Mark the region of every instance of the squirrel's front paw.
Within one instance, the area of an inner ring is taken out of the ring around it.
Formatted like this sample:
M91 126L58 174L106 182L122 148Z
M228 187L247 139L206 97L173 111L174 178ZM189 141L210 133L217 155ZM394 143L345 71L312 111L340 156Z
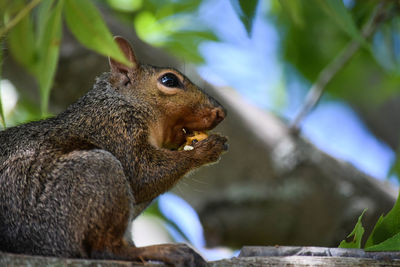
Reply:
M150 260L161 261L168 265L179 267L204 267L208 266L207 262L200 255L187 245L183 244L164 244L160 245L155 245L147 247L135 248L136 249L142 251L137 254L137 259L144 260Z
M165 255L165 262L168 264L172 264L173 266L182 267L203 267L208 266L207 262L196 252L188 246L184 244L177 244L175 245L171 245L169 253Z
M207 138L199 142L194 145L194 151L196 155L196 157L203 161L205 163L214 162L218 160L222 152L227 151L228 149L227 138L219 135L214 134L212 135L211 135Z

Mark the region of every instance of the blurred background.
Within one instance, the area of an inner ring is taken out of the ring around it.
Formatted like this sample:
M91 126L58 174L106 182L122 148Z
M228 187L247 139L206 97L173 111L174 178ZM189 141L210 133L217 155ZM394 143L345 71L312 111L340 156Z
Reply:
M363 209L368 208L365 220L367 232L379 216L391 208L396 196L400 166L397 155L400 138L400 3L396 1L370 0L241 0L167 0L109 0L104 1L90 1L99 12L113 35L122 35L131 41L139 59L146 63L175 66L211 93L228 108L229 117L217 130L230 138L230 150L217 165L206 167L182 180L172 192L160 196L149 209L134 222L133 236L138 246L165 242L189 242L209 260L232 256L244 245L307 245L336 246L351 230ZM67 4L61 8L59 1L46 1L35 4L28 17L0 36L2 47L2 74L0 88L3 128L57 114L89 89L96 76L107 70L107 59L91 50L98 51L80 37L73 25ZM35 1L13 1L1 0L2 20L0 29L4 29L15 15ZM48 22L60 21L60 32L54 31L57 41L46 48L46 28L41 18L48 13ZM57 57L48 57L47 53L56 53Z

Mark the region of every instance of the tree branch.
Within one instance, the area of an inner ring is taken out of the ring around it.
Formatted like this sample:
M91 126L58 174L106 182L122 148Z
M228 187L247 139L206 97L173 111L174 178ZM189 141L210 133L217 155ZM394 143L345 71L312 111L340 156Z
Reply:
M334 60L321 71L317 79L310 89L304 104L298 113L292 121L289 128L294 132L299 131L301 123L308 114L316 105L319 101L325 89L328 84L353 56L359 49L361 45L359 41L354 39L336 56ZM375 9L362 31L362 35L366 40L376 31L378 27L387 17L386 1L382 1Z

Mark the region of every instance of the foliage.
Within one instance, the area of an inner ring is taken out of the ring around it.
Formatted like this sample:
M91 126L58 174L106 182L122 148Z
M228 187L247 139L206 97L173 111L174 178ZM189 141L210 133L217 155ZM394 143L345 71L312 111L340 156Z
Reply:
M106 56L112 55L117 60L129 66L132 64L128 61L118 47L117 44L113 41L113 37L96 8L90 1L68 0L65 6L65 16L68 27L78 40L87 47L97 52Z
M380 217L366 243L366 248L371 248L369 247L375 246L397 235L400 231L400 202L399 197L394 206L390 212L385 216ZM398 243L396 250L400 250L400 243Z
M282 9L283 9L284 13L288 14L290 18L290 20L296 27L303 28L304 26L304 21L303 17L302 4L298 1L284 0L280 0L279 2Z
M378 104L392 95L400 93L398 82L400 77L399 56L394 40L399 37L399 33L393 31L394 25L398 25L398 17L390 17L381 27L371 45L363 38L360 30L367 22L368 18L374 14L376 5L383 4L377 1L353 1L354 6L346 7L343 1L332 0L322 1L315 0L316 5L307 5L307 8L302 8L306 1L280 1L282 8L286 9L293 23L289 23L282 11L274 14L278 21L277 25L284 29L282 36L283 44L282 52L286 61L294 65L299 72L311 81L315 81L321 71L326 66L335 59L332 55L340 55L340 51L353 40L358 41L365 49L361 50L350 62L350 64L340 70L327 89L331 95L348 101L362 108ZM385 251L400 250L400 202L399 197L394 207L386 216L382 216L376 224L365 245L365 251ZM344 248L361 248L364 231L361 221L365 211L360 216L353 230L349 235L350 241L343 240L338 247ZM399 174L399 158L392 168L392 173ZM382 60L382 55L392 55L390 60L387 56ZM330 20L325 20L325 15L329 16ZM279 9L275 5L275 12ZM388 9L392 3L388 3Z
M353 238L349 241L344 240L340 243L339 247L342 248L361 248L361 240L365 230L364 229L361 221L366 209L365 209L359 217L357 222L353 230L347 237L348 238Z
M397 30L399 17L395 16L387 20L380 25L377 33L373 36L372 41L365 41L361 35L361 30L381 1L374 0L358 1L342 1L334 0L324 1L314 0L312 5L305 0L298 1L279 1L280 5L273 3L270 15L275 21L281 35L282 44L281 49L284 61L294 66L299 73L310 82L315 81L322 69L330 63L351 40L358 40L363 44L363 48L352 59L349 64L342 68L326 88L330 95L366 109L381 103L389 97L399 93L398 81L400 80L400 60L398 50L395 45L399 34ZM392 55L389 60L383 59L381 55ZM344 6L344 2L352 3L348 6ZM391 68L386 67L390 61Z
M252 27L253 22L256 11L258 4L258 0L231 0L232 5L246 29L248 35L251 35Z
M366 242L364 248L367 251L400 251L400 194L394 206L387 215L381 216L378 220ZM365 212L365 209L359 218L357 223L353 231L348 237L353 237L353 241L348 242L344 240L340 243L339 247L344 248L361 248L361 244L364 232L361 220Z
M54 79L59 55L59 51L62 35L61 30L63 11L69 28L78 40L84 45L104 55L110 56L129 65L129 63L114 41L112 36L96 8L90 1L65 0L42 0L39 6L25 16L18 15L26 13L27 6L23 0L17 0L15 1L10 1L3 11L2 18L4 23L3 30L13 22L12 18L21 17L20 21L11 28L8 34L7 43L13 56L28 72L34 76L39 85L41 101L41 110L42 116L46 116L50 90ZM5 115L1 112L2 117Z
M389 175L389 178L395 176L393 177L397 177L397 179L400 179L400 148L398 148L396 154L396 159L392 165L391 168Z
M155 46L162 47L173 54L193 63L202 63L203 59L200 55L198 49L200 43L206 41L218 41L217 36L209 29L196 21L191 15L199 10L202 1L198 0L179 1L167 0L169 1L155 0L144 1L132 0L108 0L108 2L114 9L120 17L134 25L137 35L143 40Z
M350 36L348 37L355 39L367 47L368 45L362 36L352 17L350 13L342 1L332 0L327 0L325 1L315 1L326 14L331 17L334 22L346 33Z
M1 83L0 84L0 115L1 123L5 129L6 126L6 123L4 114L2 105L1 88ZM2 67L3 49L3 44L4 43L0 42L0 83L1 81L2 73Z
M6 41L12 55L38 82L41 102L41 117L46 116L50 92L56 71L59 54L59 49L62 37L61 25L64 17L69 30L73 33L79 42L88 48L106 56L110 56L122 62L129 64L113 40L112 36L95 5L90 1L68 0L33 0L27 4L26 0L18 0L14 1L1 1L1 16L0 33L7 33ZM177 1L170 1L153 0L148 1L136 0L108 0L107 2L117 13L120 17L134 23L138 36L154 45L162 46L169 51L192 62L199 63L204 61L198 51L199 44L204 41L218 41L216 35L207 28L199 28L197 22L192 20L190 16L190 12L196 12L201 4L201 0ZM258 1L232 1L248 32L251 33L251 27ZM0 118L4 117L2 109L0 109ZM2 39L6 36L0 36Z
M363 47L347 66L342 68L327 87L330 94L338 98L344 99L356 106L363 108L369 108L382 102L390 96L400 92L397 81L400 79L399 54L394 41L399 37L399 33L393 31L393 24L397 25L398 17L388 17L380 27L371 45L362 36L361 32L369 22L368 20L375 14L377 6L386 4L388 9L392 8L394 3L373 0L365 1L346 1L352 5L345 7L344 1L334 0L319 1L315 0L316 5L307 5L307 8L303 7L306 1L280 1L280 6L274 5L271 15L277 19L277 25L281 28L283 44L282 51L285 61L295 66L297 71L310 81L315 81L324 68L336 59L333 55L341 56L341 50L355 40ZM400 202L399 197L394 207L387 215L379 219L365 245L365 250L370 251L400 250ZM359 218L353 230L348 237L350 241L343 240L339 245L344 248L361 248L364 231L361 221L365 210ZM392 169L392 173L398 173L399 159ZM391 59L386 58L382 60L382 55L391 55ZM280 12L280 7L289 12ZM292 23L286 18L289 14ZM378 23L375 19L371 23ZM325 19L327 14L330 20Z
M345 47L355 40L362 44L362 49L358 51L348 64L341 68L334 77L324 89L331 96L347 102L362 114L368 114L379 108L379 106L390 98L400 95L400 72L399 27L400 19L398 15L398 5L393 1L365 0L367 1L314 0L315 5L307 5L305 0L294 1L280 0L280 5L274 4L270 14L272 18L276 19L276 25L281 29L282 51L284 61L295 67L299 74L311 82L316 82L320 76L330 63L339 58ZM378 26L377 31L370 40L365 40L362 36L363 30L379 5L386 5L387 16ZM392 168L390 175L400 176L400 160L397 153L397 159Z

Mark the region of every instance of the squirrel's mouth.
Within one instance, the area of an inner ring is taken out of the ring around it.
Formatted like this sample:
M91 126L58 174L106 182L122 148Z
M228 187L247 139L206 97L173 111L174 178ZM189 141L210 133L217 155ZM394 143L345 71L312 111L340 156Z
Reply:
M205 133L213 129L223 120L226 115L226 111L219 107L208 110L209 111L204 110L203 113L198 113L187 115L183 118L175 119L173 124L164 124L162 147L173 150L179 149L181 147L186 143L189 137L191 137L199 132Z
M180 127L174 131L173 130L167 139L165 143L164 141L163 147L168 149L175 150L176 150L183 146L187 141L188 137L193 136L196 130L190 129L186 127Z
M193 137L200 132L206 135L209 131L213 129L215 127L202 127L194 128L182 127L178 127L180 128L176 128L176 130L172 130L163 144L162 147L172 150L179 150L185 146L185 144L188 144L189 140L195 140L193 139ZM201 140L196 140L194 141L199 141Z
M187 129L184 127L183 126L182 131L185 137L192 135L194 132L193 130Z

